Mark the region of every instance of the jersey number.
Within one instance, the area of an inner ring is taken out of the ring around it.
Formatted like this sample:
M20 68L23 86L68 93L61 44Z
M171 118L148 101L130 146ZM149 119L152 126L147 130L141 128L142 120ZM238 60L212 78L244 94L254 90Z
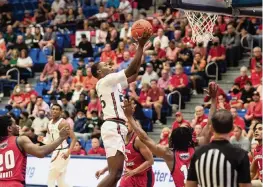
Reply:
M187 179L188 173L188 169L186 165L181 165L183 166L179 169L183 172L184 178L184 182L185 184Z
M14 154L13 150L11 150L7 151L4 155L2 154L0 154L0 171L1 173L4 169L3 164L5 164L5 168L7 169L11 169L15 167L15 161Z
M102 99L102 95L100 95L100 99L102 108L105 108L106 106L106 102Z

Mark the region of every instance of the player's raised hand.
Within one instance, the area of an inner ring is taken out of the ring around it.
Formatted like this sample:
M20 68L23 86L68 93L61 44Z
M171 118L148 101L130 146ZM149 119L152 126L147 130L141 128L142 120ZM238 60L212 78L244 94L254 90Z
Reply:
M125 117L129 117L133 116L134 110L135 110L135 106L130 98L130 100L125 99L124 101L124 105L122 107L123 110L125 115L127 116Z
M216 98L218 89L218 84L214 82L210 82L208 86L208 90L206 89L204 89L205 93L211 97L212 98Z
M142 37L137 37L138 39L138 44L143 47L144 47L147 42L151 36L150 31L147 31L147 30L143 33Z

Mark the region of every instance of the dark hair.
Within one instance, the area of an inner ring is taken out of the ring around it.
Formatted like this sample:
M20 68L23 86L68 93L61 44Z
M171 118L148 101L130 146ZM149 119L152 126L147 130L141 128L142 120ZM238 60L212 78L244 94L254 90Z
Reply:
M37 99L41 98L43 101L43 97L41 96L37 96L37 98L35 99Z
M67 118L71 116L70 115L68 111L66 110L63 111L63 112L66 116Z
M143 12L139 13L145 17L147 17L147 13L145 12Z
M27 118L28 118L29 114L29 113L25 111L24 110L21 114Z
M26 53L25 54L25 58L29 57L28 56L28 51L26 49L22 49L20 53L20 57L22 57L22 52Z
M52 108L55 106L59 107L60 111L62 111L62 109L61 105L55 103L55 104L52 105Z
M245 85L250 84L248 85L252 86L252 82L249 80L248 79L245 83Z
M51 95L50 97L50 101L53 100L57 100L57 99L55 95Z
M192 137L193 129L189 127L179 127L175 129L174 129L171 134L169 141L169 147L173 149L173 151L186 151L189 149L187 148L193 147L194 149L194 143Z
M233 128L233 118L231 113L230 112L230 111L223 109L219 109L221 110L216 111L212 117L211 122L212 120L212 125L216 133L222 134L226 134L231 132Z
M60 100L65 99L68 101L69 101L67 97L68 96L61 96Z
M253 129L254 133L255 132L257 125L261 124L262 126L262 123L258 121L257 121Z
M156 83L159 82L155 79L153 79L149 82L154 82Z
M61 75L60 71L59 70L55 70L56 74L57 72L58 85L60 83Z
M96 63L91 66L91 71L92 75L96 78L98 78L98 72L97 72L99 69L99 63Z
M0 116L1 125L0 126L0 139L1 141L4 137L8 136L8 130L7 128L12 125L13 122L12 121L10 116L4 115L5 116Z

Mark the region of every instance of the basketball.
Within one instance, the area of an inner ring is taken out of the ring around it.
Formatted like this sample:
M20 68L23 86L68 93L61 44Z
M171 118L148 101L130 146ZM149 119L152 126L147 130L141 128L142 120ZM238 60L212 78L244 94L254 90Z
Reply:
M134 39L137 40L142 37L144 33L148 33L150 37L153 33L153 29L151 23L146 20L142 19L141 19L137 21L132 25L131 32L131 34Z

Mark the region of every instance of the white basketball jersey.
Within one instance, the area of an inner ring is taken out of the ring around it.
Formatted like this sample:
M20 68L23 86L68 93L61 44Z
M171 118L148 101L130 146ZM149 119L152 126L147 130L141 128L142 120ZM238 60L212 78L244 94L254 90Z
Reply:
M125 90L128 86L127 78L125 74L124 70L121 71L117 73L112 73L106 76L98 81L96 87L97 92L100 99L103 110L104 120L111 118L117 118L122 119L126 121L126 116L125 116L122 108L124 99L123 93L122 93L124 88Z
M53 120L50 121L48 125L49 134L49 138L52 142L59 138L59 130L60 132L59 128L58 130L59 124L65 119L61 118L55 123L53 123ZM64 140L61 145L56 148L59 149L63 149L68 147L68 144L66 140Z

